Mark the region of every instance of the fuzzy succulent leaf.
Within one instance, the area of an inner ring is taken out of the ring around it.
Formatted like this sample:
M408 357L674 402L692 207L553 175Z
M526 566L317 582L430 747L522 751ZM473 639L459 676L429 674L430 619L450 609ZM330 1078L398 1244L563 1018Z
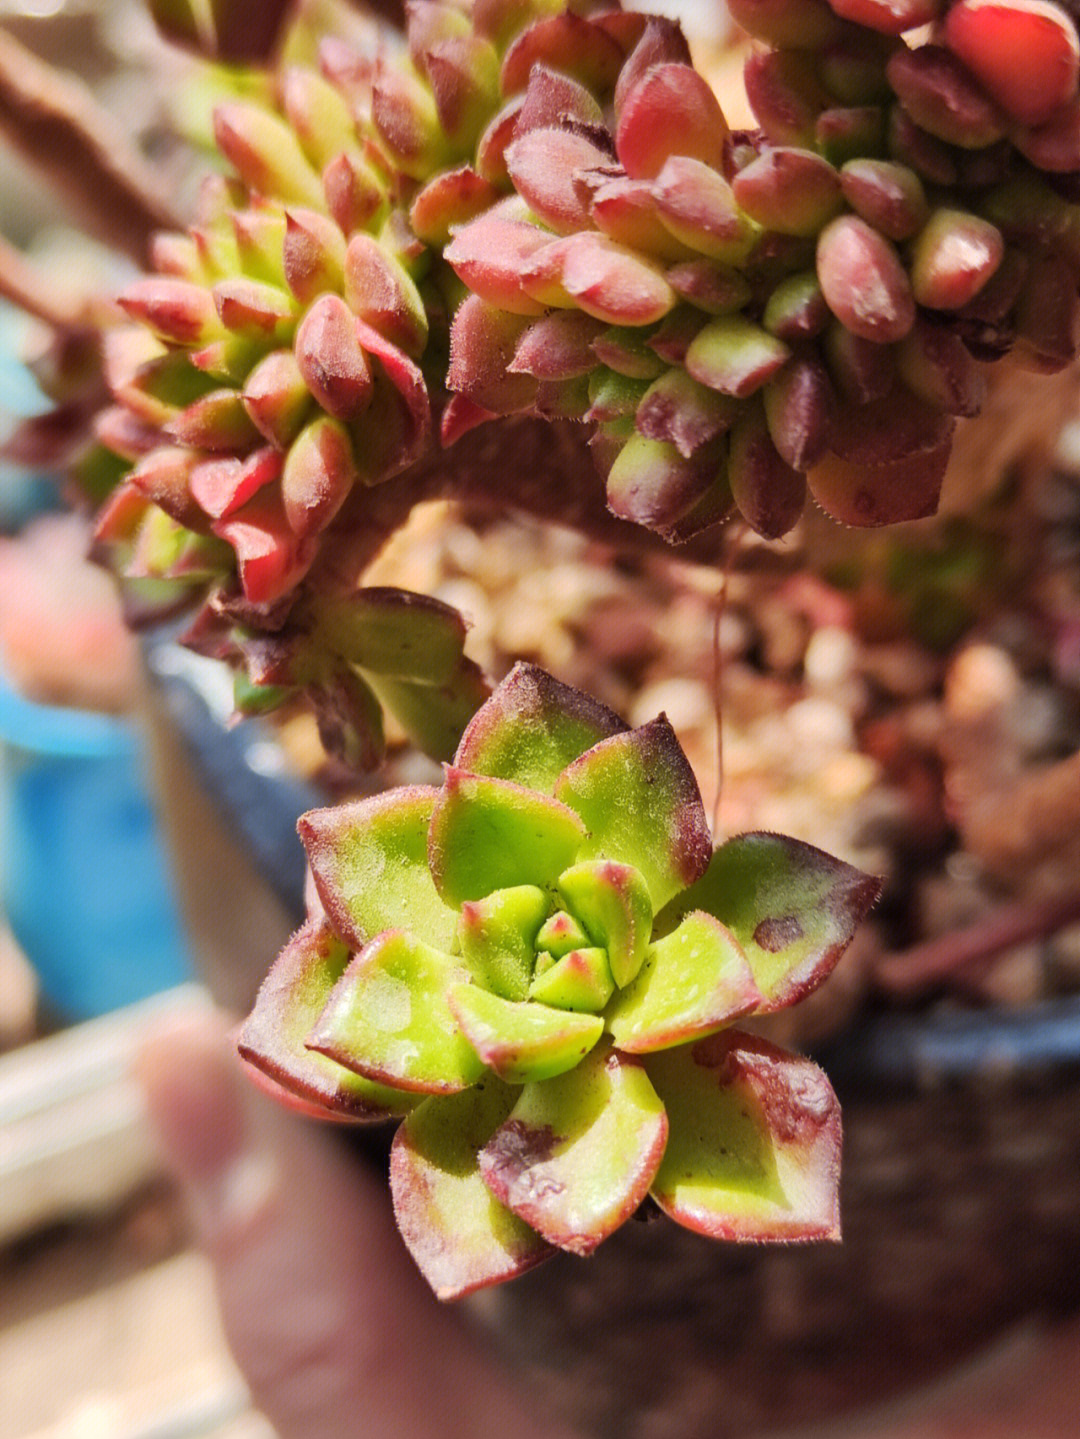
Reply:
M503 1080L514 1085L548 1080L575 1067L600 1038L604 1022L596 1015L530 1001L520 1002L504 999L477 985L461 982L451 985L447 992L450 1009L461 1031L481 1060Z
M308 1111L339 1119L372 1122L405 1115L418 1101L415 1095L368 1080L307 1047L304 1042L350 960L349 948L325 924L309 920L289 941L262 984L253 1009L239 1033L238 1046L241 1056L283 1091L304 1103Z
M627 729L624 721L596 700L562 683L534 664L519 662L466 728L454 758L455 766L478 774L510 780L551 795L559 776L570 763L599 741Z
M881 882L806 843L780 835L753 832L728 841L715 850L705 874L674 901L659 919L659 928L667 929L699 909L716 918L731 934L749 965L762 999L758 1012L768 1012L797 1002L831 972L880 893Z
M643 1067L635 1059L599 1046L576 1068L549 1082L523 1086L512 1112L479 1154L480 1170L491 1192L551 1243L578 1255L589 1254L633 1213L647 1193L664 1149L668 1126L666 1115Z
M758 1037L730 1030L691 1046L669 1050L644 1060L648 1074L665 1105L670 1127L667 1147L650 1191L662 1210L681 1225L711 1237L740 1241L834 1239L839 1236L837 1185L841 1142L839 1105L822 1071L809 1061L784 1052Z
M320 899L337 933L357 951L383 931L407 921L411 935L439 949L450 949L456 926L456 913L440 898L427 863L428 830L440 791L417 785L333 808L311 811L302 817L298 826Z
M573 809L555 799L509 781L471 774L451 765L433 811L428 844L432 876L442 898L455 907L469 900L479 900L494 890L520 885L549 885L574 860L585 837L585 826Z
M424 1101L399 1127L391 1149L390 1178L396 1222L408 1249L437 1296L444 1300L458 1299L475 1290L517 1277L556 1252L537 1232L501 1204L481 1177L476 1156L509 1115L519 1091L488 1075L475 1087L461 1094Z
M671 933L650 945L636 979L615 998L608 1012L608 1029L620 1050L630 1053L645 1053L687 1043L712 1032L759 1008L762 998L745 955L731 931L711 915L694 910L685 916Z
M555 795L579 816L587 833L580 849L580 859L604 858L635 867L643 877L656 911L705 871L711 846L708 825L696 781L668 721L663 716L637 729L602 741L566 768L555 785Z
M307 1041L310 1047L367 1077L396 1088L425 1093L448 1094L473 1086L485 1069L473 1046L462 1036L446 996L453 985L469 978L457 961L400 930L388 930L377 936L352 960L333 990Z

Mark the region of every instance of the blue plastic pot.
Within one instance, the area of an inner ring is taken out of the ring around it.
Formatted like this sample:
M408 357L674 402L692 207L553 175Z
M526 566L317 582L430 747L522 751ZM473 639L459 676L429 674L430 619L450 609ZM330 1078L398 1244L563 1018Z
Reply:
M15 937L37 971L43 997L64 1018L74 1020L96 1016L191 978L192 970L153 812L144 787L141 749L134 728L125 721L98 714L38 705L25 700L0 679L0 903Z

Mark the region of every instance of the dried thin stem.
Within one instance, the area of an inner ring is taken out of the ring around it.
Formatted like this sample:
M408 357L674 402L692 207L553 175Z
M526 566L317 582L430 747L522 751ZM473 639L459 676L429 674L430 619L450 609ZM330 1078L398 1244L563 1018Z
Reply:
M873 974L878 986L891 995L909 997L934 986L991 958L1010 947L1052 935L1067 925L1080 920L1080 890L1050 899L1004 906L978 922L902 951L880 957L874 965Z
M62 195L81 221L99 237L145 264L152 232L177 224L152 169L130 142L120 125L97 103L87 88L73 77L53 69L8 34L0 30L0 129L36 170Z
M83 304L73 296L65 294L62 286L58 286L52 276L47 276L37 270L15 246L0 235L0 296L27 314L59 330L73 330L79 328L86 320Z
M734 566L738 549L745 536L745 524L735 523L724 532L720 577L714 604L712 635L712 692L715 726L716 779L711 817L714 838L719 835L724 776L724 754L722 712L723 656L721 641L721 629L728 598L730 574Z

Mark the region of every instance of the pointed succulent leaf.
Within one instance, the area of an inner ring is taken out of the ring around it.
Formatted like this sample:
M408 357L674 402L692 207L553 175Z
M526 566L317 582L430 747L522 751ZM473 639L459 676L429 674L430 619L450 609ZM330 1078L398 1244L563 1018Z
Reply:
M690 48L678 22L663 16L645 15L643 27L620 71L613 95L613 106L616 116L620 115L627 97L635 90L645 75L656 66L671 63L692 65Z
M319 171L355 139L356 132L351 112L340 90L314 71L300 66L289 66L281 77L281 95L283 107L293 131L313 166Z
M498 1202L480 1175L476 1156L504 1122L519 1092L488 1075L477 1086L458 1095L432 1098L423 1102L398 1128L391 1150L390 1179L396 1222L411 1255L440 1300L454 1300L479 1289L517 1277L556 1253L533 1229Z
M369 671L366 678L382 704L393 715L412 743L425 754L438 761L444 761L452 755L469 720L488 696L489 688L478 665L463 656L453 674L442 684L411 680Z
M360 1076L304 1046L306 1038L351 957L348 949L325 924L309 920L289 941L262 984L252 1012L239 1032L238 1047L243 1058L289 1092L335 1117L373 1121L404 1115L418 1103L415 1095L380 1085Z
M549 902L545 891L535 886L525 885L495 891L476 901L463 903L457 934L458 946L465 965L481 987L507 1000L521 1001L527 998L538 935L548 914Z
M710 315L732 314L740 310L750 301L752 294L749 282L739 271L709 260L695 259L678 263L666 271L666 278L680 297Z
M553 956L542 969L539 962L529 990L529 997L542 1005L599 1015L610 998L615 987L606 950L598 947L584 947L573 950L556 960Z
M833 101L819 77L814 56L801 48L794 50L762 50L748 56L743 73L743 80L750 107L759 125L769 140L776 145L812 146L817 118Z
M197 399L164 427L164 434L186 447L214 452L245 450L258 439L257 431L244 407L240 396L236 390L228 388L213 391Z
M242 390L242 401L252 421L264 437L281 450L286 450L299 433L312 407L312 394L292 350L281 349L266 355L247 376Z
M466 629L460 613L432 597L389 587L368 586L344 596L320 595L311 599L318 630L333 650L348 657L349 661L366 671L436 684L444 683L452 677L460 662Z
M893 161L874 158L856 158L845 164L840 173L841 186L844 198L860 217L890 240L899 243L909 238L922 227L929 215L929 207L923 184L915 170Z
M575 858L585 836L585 827L574 810L554 798L511 782L473 774L450 765L432 817L429 838L429 858L434 882L445 902L454 906L482 898L493 890L526 884L542 886L550 884Z
M971 417L979 414L986 396L987 384L985 375L958 334L951 329L927 321L919 317L911 333L897 347L897 367L900 378L910 391L935 408L951 415Z
M1000 231L986 219L963 211L944 207L936 209L912 245L911 285L916 303L933 309L956 310L971 301L992 276L1002 261L1004 250L1004 241Z
M674 307L677 298L658 265L600 234L587 231L556 240L532 257L521 280L528 294L541 303L578 308L610 325L645 326L660 320Z
M558 960L575 949L589 947L590 939L576 918L564 911L556 911L549 916L537 933L535 947L538 952L537 969L550 960Z
M295 534L286 515L282 498L274 486L266 485L260 489L239 508L212 525L213 533L228 543L234 550L244 595L254 605L268 605L281 598L297 585L315 559L315 547Z
M447 386L480 408L496 414L509 414L528 409L536 398L537 382L531 375L510 370L513 358L529 325L527 316L500 308L471 293L459 307L454 317L450 335L450 361L446 378Z
M604 366L627 378L653 380L664 371L663 361L648 346L642 333L639 329L610 326L603 330L592 340L591 347L593 354Z
M857 527L876 527L925 518L936 513L951 449L951 439L946 439L935 450L907 455L897 460L873 465L828 453L807 475L807 484L811 494L825 512L841 523Z
M588 88L572 78L538 62L530 72L528 86L515 128L515 136L519 139L533 130L569 125L575 129L589 128L599 131L604 121L602 107Z
M837 404L836 395L826 369L815 353L796 355L765 387L762 395L767 426L772 441L784 462L794 470L804 472L823 457L830 439Z
M843 215L832 221L820 234L817 249L817 270L823 293L830 310L854 334L880 345L902 339L914 323L915 305L909 278L894 248L882 234L855 215Z
M619 43L603 29L570 10L561 10L556 14L537 20L516 37L504 55L500 79L501 91L508 96L526 88L534 66L540 64L576 79L592 92L607 91L614 85L624 60L624 52Z
M942 38L1007 113L1024 125L1033 126L1046 122L1054 112L1076 96L1080 74L1080 51L1074 22L1066 9L1048 0L962 0L945 14Z
M307 1040L310 1048L375 1081L409 1091L442 1094L455 1093L476 1083L485 1067L460 1030L447 1003L447 990L467 976L457 961L401 930L388 930L377 936L353 959L333 989Z
M659 175L671 154L691 157L717 172L721 168L728 126L716 97L703 77L687 63L666 63L651 67L623 97L615 137L616 153L630 178L651 179Z
M748 1242L835 1239L839 1237L838 1185L841 1136L839 1104L823 1072L810 1061L788 1054L758 1037L733 1031L647 1058L646 1068L669 1116L670 1131L666 1150L650 1192L667 1215L688 1228L711 1237Z
M150 276L133 281L118 297L119 306L133 319L145 325L162 340L184 345L203 345L220 336L222 328L210 291L202 285L169 276Z
M880 893L881 881L803 842L780 835L753 832L731 840L717 848L703 877L675 900L659 921L660 929L696 908L713 915L733 933L746 957L764 999L759 1012L769 1012L793 1004L810 992L831 972Z
M321 743L326 751L354 770L373 770L383 761L386 749L382 710L378 699L364 679L346 664L339 664L332 670L306 686L305 693L315 718Z
M505 150L507 169L517 191L525 200L531 212L558 234L569 234L591 226L588 190L580 183L582 175L610 166L611 156L584 135L568 128L528 129Z
M345 501L358 478L352 441L348 430L341 422L326 415L321 415L306 426L291 447L285 459L281 480L281 495L290 529L301 539L317 534L327 526Z
M579 815L587 832L580 859L605 858L637 868L646 882L654 909L658 909L705 871L711 850L707 821L694 775L665 715L636 729L602 741L565 768L555 786L555 795Z
M788 346L752 321L739 314L712 319L691 342L685 357L686 371L698 382L725 395L744 398L756 392L780 369L791 354Z
M679 261L693 257L694 251L671 233L661 220L656 210L652 181L616 176L593 190L589 211L596 226L610 238L621 244L662 261Z
M317 209L321 208L322 192L319 178L307 159L293 130L286 121L253 102L233 101L217 107L214 113L214 133L218 147L247 184L256 192L290 203Z
M775 539L787 533L797 521L804 507L806 495L805 477L790 466L780 453L770 434L763 406L756 404L747 409L732 429L729 442L727 478L732 496L740 512L753 529L764 538Z
M681 456L688 459L707 442L726 432L734 422L740 408L733 398L701 384L681 368L669 368L646 391L636 409L635 423L638 433L649 439L673 444Z
M736 201L749 216L768 230L799 236L812 236L843 207L839 175L833 166L812 151L796 147L772 146L735 175L731 183Z
M506 1082L518 1084L548 1080L576 1066L600 1038L604 1023L598 1014L581 1013L530 1001L516 1002L502 998L472 983L452 983L447 991L448 1004L458 1026L482 1062Z
M283 463L281 454L271 447L265 446L250 452L246 458L224 457L199 463L191 470L189 482L191 493L208 516L219 519L233 514L264 486L280 479Z
M490 304L516 313L535 316L542 313L544 307L525 292L521 279L530 259L550 241L550 234L535 225L497 210L485 213L457 228L442 255L473 295Z
M348 308L363 321L376 330L390 343L415 359L422 354L427 341L428 324L423 301L414 281L405 268L372 236L359 232L350 238L345 259L344 292Z
M699 160L676 153L665 162L653 184L655 206L661 221L673 236L692 249L729 266L738 266L751 251L759 233L757 226L739 207L730 184L717 170Z
M450 949L458 920L455 912L442 903L427 866L427 835L438 791L428 786L412 786L331 808L312 810L300 818L298 828L322 905L337 933L356 951L384 930L405 924L411 934L440 950Z
M464 165L434 176L413 199L409 209L409 223L416 235L427 244L446 249L454 230L491 208L500 197L497 189L470 166Z
M463 735L453 761L459 768L478 774L516 781L528 788L551 794L562 770L600 740L625 730L624 721L596 700L564 684L536 666L520 661L473 717Z
M323 294L311 305L297 329L294 346L296 364L308 390L328 416L347 422L357 419L371 402L374 381L369 363L358 337L354 316L343 299L337 294Z
M283 247L287 227L285 214L275 206L266 205L260 208L253 206L230 215L240 268L250 278L281 287L286 278L283 260Z
M741 947L731 930L707 913L697 910L686 915L672 933L652 944L634 981L615 998L607 1013L607 1027L620 1051L643 1053L669 1048L708 1034L757 1009L762 997Z
M386 213L387 197L385 182L360 153L343 151L327 164L322 173L322 189L328 211L345 236L359 229L376 224Z
M601 322L579 311L559 311L541 316L523 332L508 369L511 373L530 375L539 380L563 380L586 375L595 368L598 358L592 343L603 330Z
M1002 137L1005 126L1004 117L968 69L944 46L928 44L911 48L901 45L890 58L886 70L889 83L907 113L916 124L937 139L964 149L978 149L994 143Z
M634 979L644 959L652 931L653 909L645 879L634 867L607 860L590 860L578 864L565 871L558 879L558 892L572 913L584 926L594 944L606 950L614 982L623 988Z
M574 1254L588 1255L629 1217L644 1199L662 1156L669 1126L662 1106L640 1062L599 1045L579 1066L550 1082L525 1085L510 1115L479 1153L479 1164L485 1183L497 1198L552 1243Z
M645 438L635 432L625 441L609 468L606 483L606 499L609 510L618 517L667 534L709 492L719 461L716 446L704 446L686 458L673 443Z

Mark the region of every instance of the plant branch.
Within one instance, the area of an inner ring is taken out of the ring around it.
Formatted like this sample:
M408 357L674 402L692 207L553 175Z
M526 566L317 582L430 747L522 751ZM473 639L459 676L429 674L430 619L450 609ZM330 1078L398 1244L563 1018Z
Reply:
M98 104L84 84L44 63L10 35L0 29L0 131L65 200L88 229L141 264L147 263L149 240L154 231L177 225L151 166L128 139L121 126Z
M82 327L86 320L85 310L81 302L58 286L52 276L43 274L9 241L0 235L0 296L27 314L59 330L74 330Z
M874 964L872 974L877 986L892 996L911 997L1016 945L1047 937L1073 922L1080 921L1080 891L1045 900L1018 903L999 908L986 918L903 951L881 956Z

